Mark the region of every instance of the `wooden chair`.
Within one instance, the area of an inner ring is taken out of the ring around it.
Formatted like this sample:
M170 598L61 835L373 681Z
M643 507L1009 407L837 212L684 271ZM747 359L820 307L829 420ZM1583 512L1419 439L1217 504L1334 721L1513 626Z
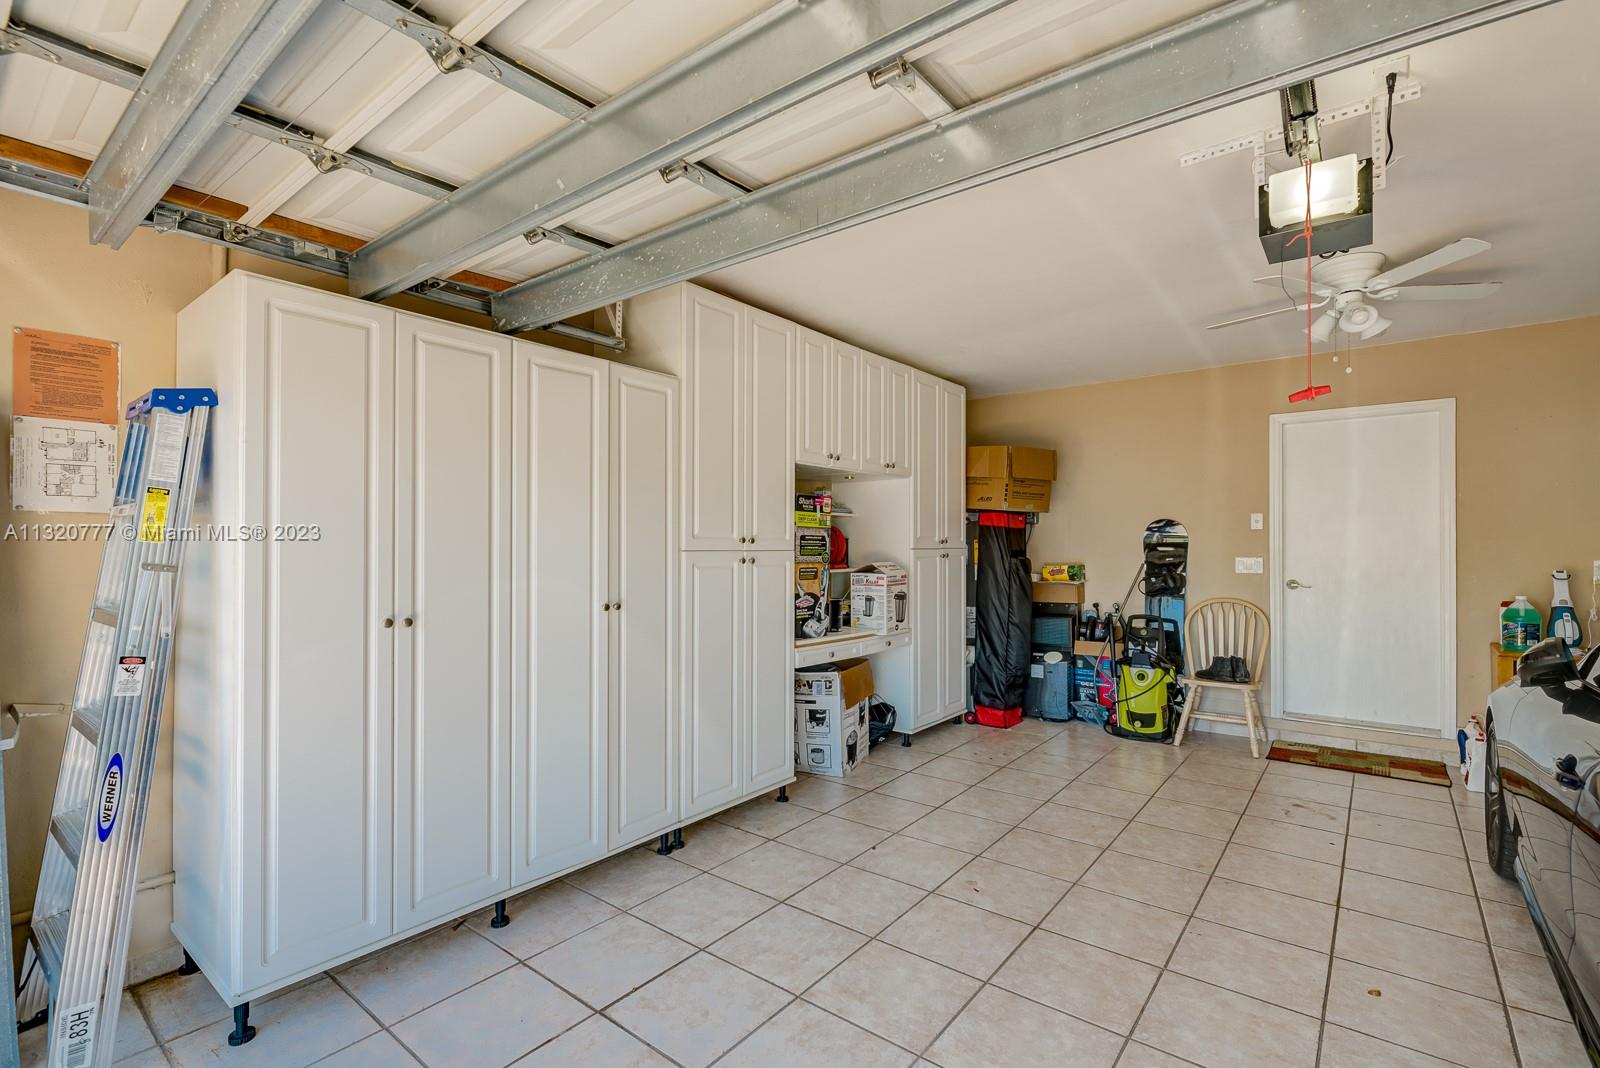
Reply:
M1258 758L1257 731L1263 744L1269 742L1258 700L1271 630L1268 617L1261 608L1245 600L1224 597L1208 599L1196 605L1187 615L1184 657L1187 674L1181 681L1189 690L1173 744L1180 746L1192 719L1199 719L1246 725L1252 755ZM1250 683L1236 683L1197 678L1195 672L1209 667L1214 657L1239 656L1249 669ZM1232 690L1240 693L1244 703L1244 714L1208 712L1201 709L1202 697L1205 690Z

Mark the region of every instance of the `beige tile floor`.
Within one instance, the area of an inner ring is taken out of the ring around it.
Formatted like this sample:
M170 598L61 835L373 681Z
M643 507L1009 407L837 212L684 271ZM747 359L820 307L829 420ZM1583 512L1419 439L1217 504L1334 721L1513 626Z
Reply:
M638 849L512 901L510 927L494 932L483 914L334 971L254 1006L255 1042L228 1048L229 1012L201 977L155 979L124 1000L118 1044L128 1066L584 1066L1065 1066L1079 1068L1444 1066L1558 1068L1586 1063L1517 891L1486 867L1477 794L1254 760L1239 740L1203 736L1180 749L1111 739L1095 728L1027 722L1008 732L952 725L919 735L911 748L884 746L846 782L802 776L786 805L762 799L686 829L687 848L666 858ZM41 1032L24 1044L37 1060Z

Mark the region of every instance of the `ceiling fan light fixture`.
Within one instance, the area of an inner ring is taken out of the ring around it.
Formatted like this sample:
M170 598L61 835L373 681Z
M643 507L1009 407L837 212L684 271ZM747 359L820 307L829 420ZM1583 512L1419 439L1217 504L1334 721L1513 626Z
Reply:
M1361 340L1369 340L1383 333L1392 325L1392 321L1378 314L1372 324L1360 332Z
M1311 164L1310 203L1312 221L1354 212L1358 205L1360 193L1358 179L1360 161L1354 153ZM1267 184L1268 219L1273 229L1304 222L1307 212L1307 185L1303 168L1296 167L1270 175Z
M1333 310L1324 313L1314 321L1311 327L1311 335L1317 343L1326 343L1331 337L1334 329L1340 320L1339 314Z

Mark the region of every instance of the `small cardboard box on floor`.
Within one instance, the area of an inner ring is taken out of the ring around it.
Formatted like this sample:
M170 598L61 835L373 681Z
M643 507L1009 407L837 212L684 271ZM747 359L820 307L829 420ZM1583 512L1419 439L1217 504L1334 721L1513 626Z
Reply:
M891 562L879 561L860 566L851 572L851 617L853 627L881 634L898 633L910 629L910 615L908 574L904 568Z
M864 658L854 658L835 663L797 670L794 679L796 769L817 775L844 776L866 756L869 741L868 701L874 692L870 661Z
M1052 483L1056 475L1056 458L1054 450L1017 446L975 446L967 448L967 508L973 510L1043 512L1049 511Z

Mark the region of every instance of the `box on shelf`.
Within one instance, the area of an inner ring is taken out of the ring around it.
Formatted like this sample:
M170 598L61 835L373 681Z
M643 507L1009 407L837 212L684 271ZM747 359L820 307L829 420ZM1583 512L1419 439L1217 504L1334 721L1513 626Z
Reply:
M896 563L879 561L867 564L850 572L851 584L851 614L853 626L873 633L890 634L910 629L909 585L907 571Z
M864 658L854 658L833 664L797 670L794 677L795 747L797 769L819 775L844 776L866 756L869 741L868 702L874 691L870 662Z
M1056 474L1055 450L1018 446L994 446L972 446L967 449L967 508L975 510L990 510L1043 512L1049 509L1052 483Z
M830 529L819 530L797 527L795 534L795 560L826 564L830 561L831 553Z
M827 529L831 527L832 498L829 492L804 492L795 494L795 527Z
M1040 580L1047 582L1064 582L1083 583L1086 579L1086 564L1080 562L1044 563L1040 568Z
M1033 581L1031 598L1034 603L1051 604L1083 604L1084 586L1078 582L1052 581Z
M821 637L828 632L829 618L827 598L828 570L825 563L797 562L794 566L795 608L795 639L800 640Z

